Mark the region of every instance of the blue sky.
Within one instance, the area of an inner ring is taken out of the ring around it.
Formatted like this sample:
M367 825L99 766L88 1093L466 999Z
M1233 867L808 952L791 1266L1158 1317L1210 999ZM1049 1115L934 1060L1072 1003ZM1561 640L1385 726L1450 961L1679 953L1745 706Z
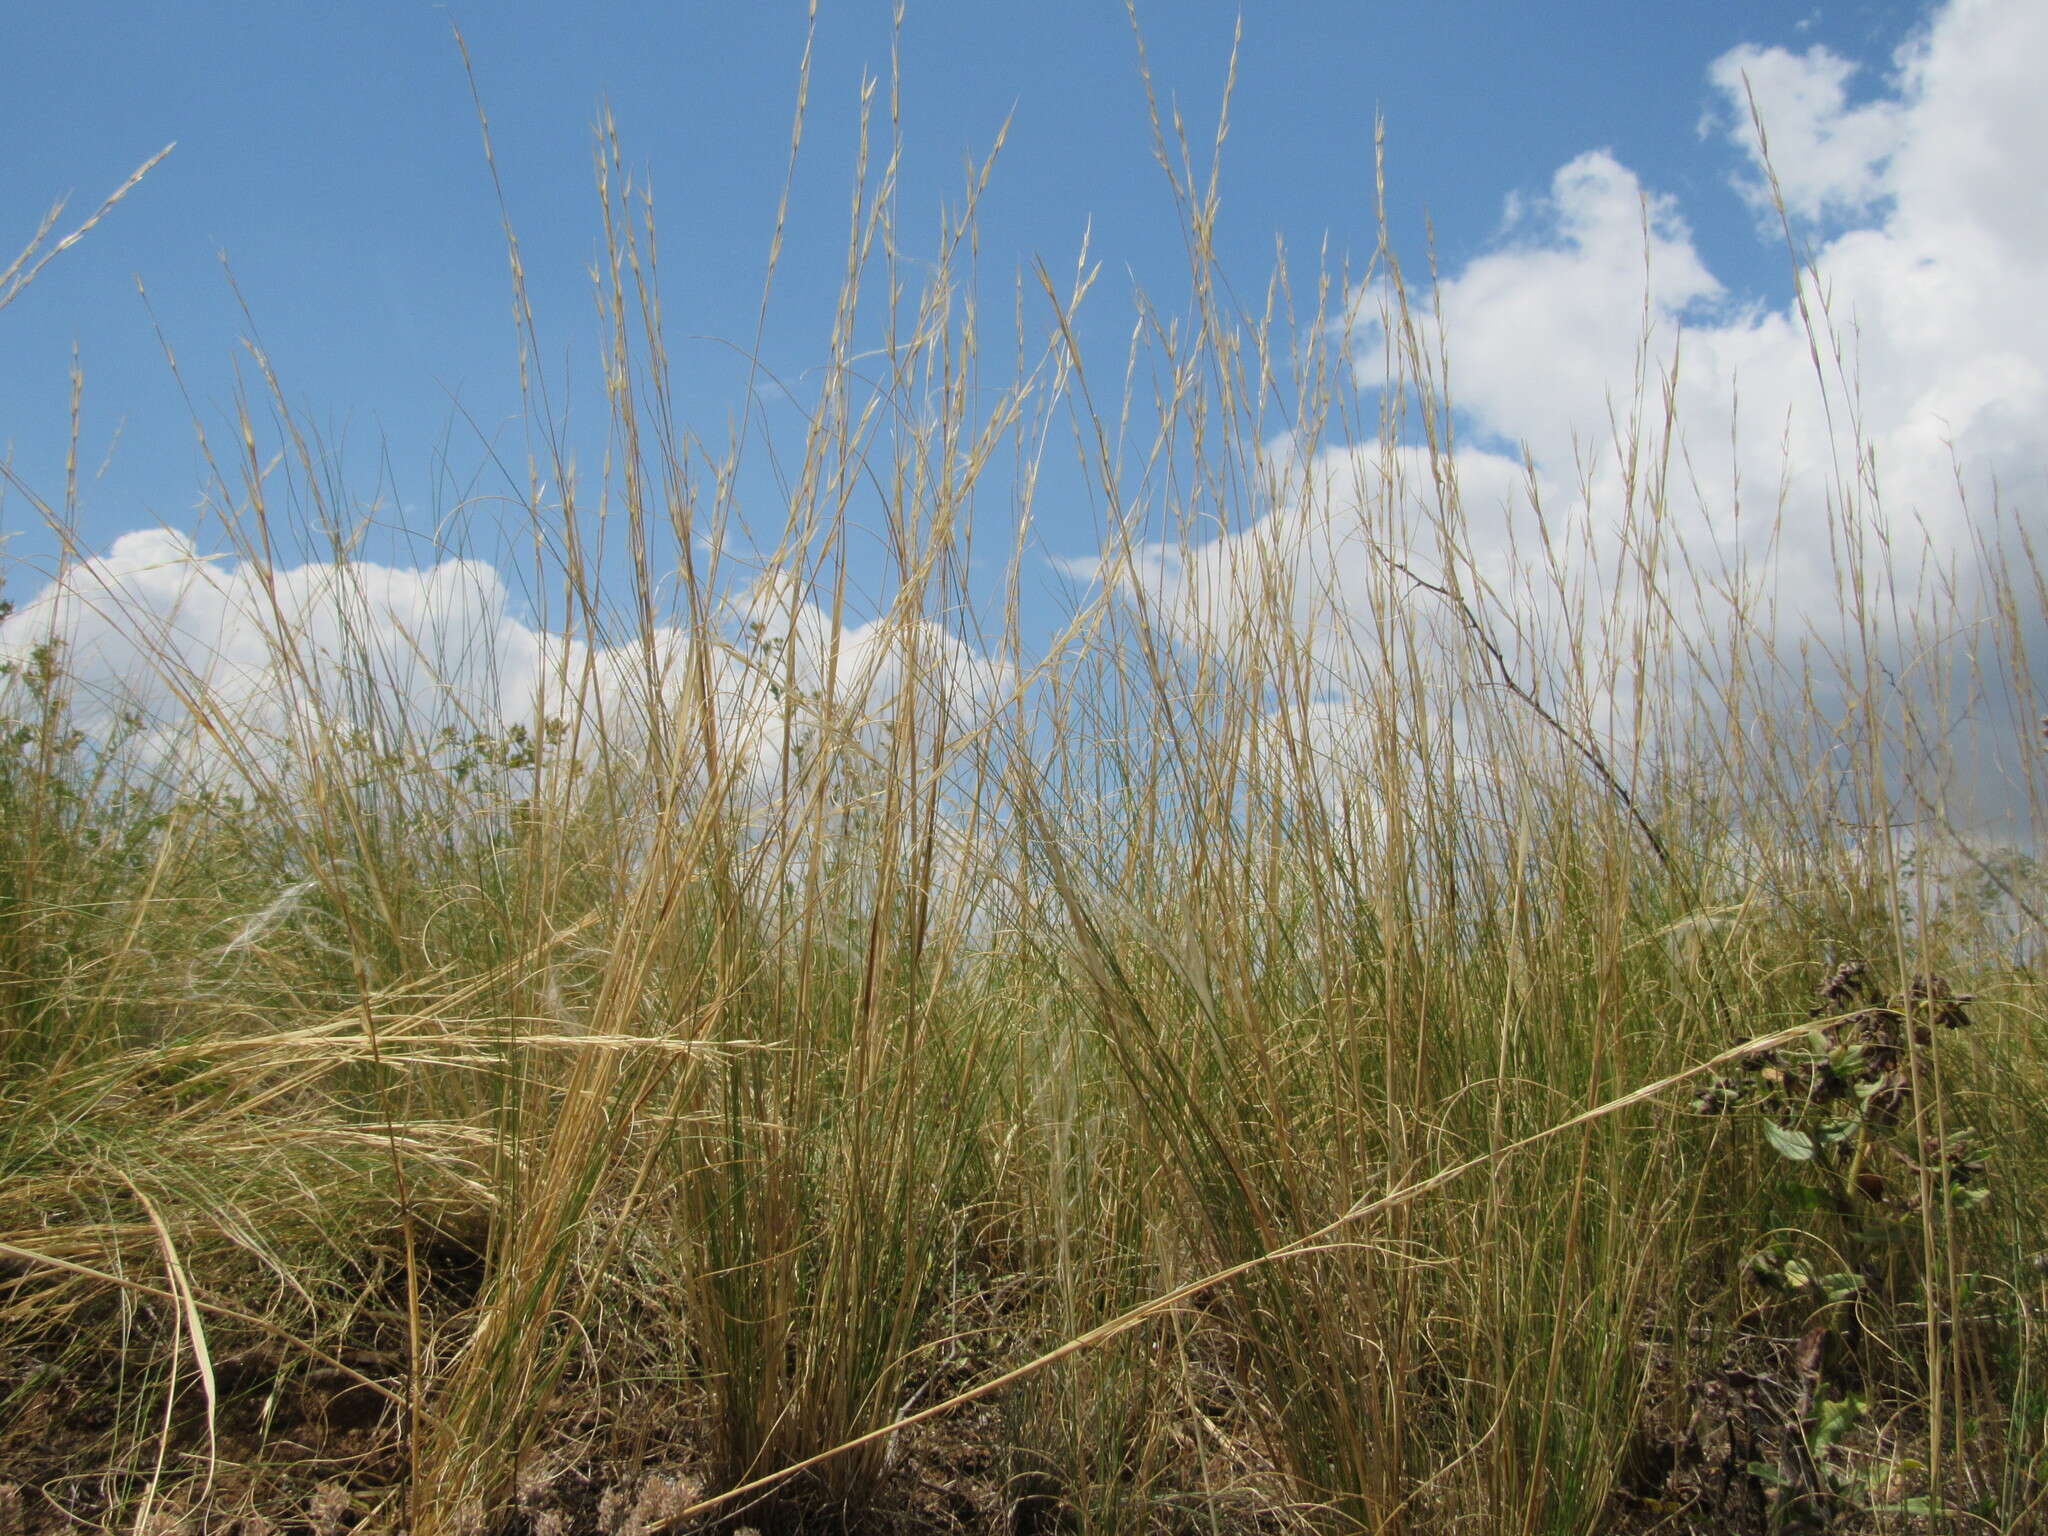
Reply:
M174 139L179 147L115 214L0 318L0 435L23 482L61 501L72 345L85 369L80 527L89 548L156 522L189 529L204 481L190 420L154 330L174 349L198 414L218 441L231 412L239 341L254 325L294 401L335 449L347 487L409 508L421 524L477 480L480 436L518 409L503 241L451 21L468 37L552 365L573 369L590 361L591 123L601 101L615 112L630 164L652 182L663 233L670 335L751 339L806 25L799 3L554 6L107 4L87 0L14 15L0 108L0 242L16 249L56 195L81 215L145 156ZM1355 3L1252 6L1245 16L1232 135L1224 162L1225 270L1256 295L1280 238L1305 268L1323 245L1361 265L1374 246L1371 145L1375 112L1386 117L1391 208L1412 266L1421 264L1425 210L1453 267L1488 245L1508 197L1540 194L1558 165L1603 146L1680 204L1709 266L1733 291L1782 299L1787 265L1730 188L1731 148L1700 130L1711 60L1740 43L1826 48L1879 72L1925 7L1849 0L1807 12L1767 3L1688 6ZM910 5L902 30L905 225L913 242L961 188L963 157L986 153L1006 115L1015 118L982 223L982 276L1000 304L1014 272L1038 257L1065 271L1087 229L1106 275L1088 312L1092 335L1119 349L1135 284L1173 307L1186 287L1179 225L1152 150L1130 25L1113 0L1020 5ZM839 274L859 81L889 71L889 7L871 0L825 0L789 241L763 350L770 367L797 375L820 356ZM1206 0L1140 6L1154 77L1204 137L1214 120L1238 9ZM706 342L677 343L684 419L716 440L739 403L734 358ZM0 510L16 558L43 564L52 545L18 492ZM1093 531L1052 522L1045 536L1057 553L1082 553Z
M1733 601L1780 653L1840 639L1845 464L1878 466L1896 662L1917 656L1912 615L1996 600L2017 531L2048 526L2048 102L2034 74L2048 42L2040 0L1843 1L1819 7L1297 3L1245 11L1216 255L1238 298L1256 309L1279 244L1303 283L1323 255L1358 281L1374 248L1373 130L1385 118L1391 231L1408 272L1423 272L1432 228L1458 419L1468 573L1523 635L1636 621L1622 580L1641 521L1615 402L1670 399L1665 542L1702 584L1696 625L1725 632ZM76 219L163 143L179 146L140 188L0 314L0 433L19 484L0 507L5 593L23 609L0 624L0 660L60 627L110 690L156 687L119 630L141 613L203 671L230 657L250 698L264 694L247 567L195 559L224 548L193 429L228 447L238 388L272 432L241 338L258 335L300 423L317 433L321 491L337 509L375 511L355 572L430 667L496 682L485 712L531 713L535 659L562 652L491 530L523 452L505 245L451 18L467 36L538 318L541 363L587 483L605 448L589 268L599 246L591 122L608 102L634 176L654 188L679 423L716 447L739 417L806 28L799 4L447 8L391 1L342 7L71 4L22 9L0 77L0 245L12 253L59 193ZM977 278L999 373L1017 278L1038 260L1067 273L1086 233L1101 274L1080 325L1097 379L1120 375L1138 291L1171 314L1188 300L1182 222L1154 156L1131 27L1113 0L1021 6L909 4L901 33L900 247L914 261L1007 119L1012 127L980 217ZM1358 537L1361 486L1428 487L1434 471L1410 442L1294 440L1262 421L1262 484L1229 528L1107 562L1099 508L1053 452L1026 558L1027 643L1093 583L1152 582L1178 637L1219 644L1249 620L1234 573L1247 551L1293 572L1302 632L1357 647L1386 566ZM804 400L823 364L844 255L860 84L891 72L890 7L823 0L788 234L759 360ZM1224 3L1140 4L1153 82L1208 144L1240 13ZM55 546L30 497L63 503L73 347L84 373L77 532L93 564L46 592ZM1794 238L1812 271L1804 315L1746 119L1746 88L1761 102ZM1571 530L1551 579L1528 568L1533 492ZM751 452L739 494L757 531L775 533L779 492L764 453ZM1007 552L1012 501L997 475L977 506L977 552ZM280 494L278 566L306 559L302 508ZM887 583L870 550L851 618L876 617ZM311 568L296 576L313 629L336 614ZM460 576L428 570L451 547L498 563ZM776 589L796 630L817 624L803 593ZM1366 337L1355 379L1369 400L1379 356ZM2020 622L2048 646L2032 596ZM1150 512L1181 513L1156 483Z

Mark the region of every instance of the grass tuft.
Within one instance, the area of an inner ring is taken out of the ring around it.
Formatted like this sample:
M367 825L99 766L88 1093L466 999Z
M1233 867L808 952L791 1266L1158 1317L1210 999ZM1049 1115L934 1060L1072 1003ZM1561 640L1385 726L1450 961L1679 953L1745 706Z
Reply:
M1846 410L1831 497L1841 644L1796 647L1686 548L1663 469L1679 439L1651 367L1596 455L1629 464L1627 516L1595 537L1593 508L1546 508L1534 469L1514 516L1532 542L1507 567L1466 501L1438 324L1385 248L1364 283L1278 271L1247 313L1214 265L1218 188L1175 117L1154 124L1189 239L1190 303L1143 316L1117 382L1083 348L1092 266L1032 273L1016 297L1015 371L997 380L973 267L981 164L927 258L896 227L895 84L866 101L840 305L797 433L754 419L721 450L674 418L652 208L599 134L607 468L586 488L545 389L514 239L531 467L520 504L547 646L512 708L468 672L428 678L440 714L401 706L438 651L394 622L343 538L333 468L260 357L269 421L244 405L212 488L243 576L230 605L272 688L241 695L109 590L31 606L0 634L0 1529L481 1532L874 1530L1500 1532L2030 1528L2044 1502L2042 872L2024 846L1979 847L1943 811L1985 699L2022 718L2044 577L1988 529L1996 579L1899 629L1863 552L1897 539ZM1064 438L1103 521L1098 578L1045 628L1022 600L1039 472ZM166 717L91 695L75 622L86 599L150 668ZM1386 378L1355 381L1363 294L1379 304ZM776 460L779 527L743 503L755 454ZM1006 583L984 579L993 507L1015 513ZM333 539L311 598L277 551ZM71 238L0 273L3 305ZM2004 752L2038 808L2040 758ZM1840 355L1814 303L1815 358Z

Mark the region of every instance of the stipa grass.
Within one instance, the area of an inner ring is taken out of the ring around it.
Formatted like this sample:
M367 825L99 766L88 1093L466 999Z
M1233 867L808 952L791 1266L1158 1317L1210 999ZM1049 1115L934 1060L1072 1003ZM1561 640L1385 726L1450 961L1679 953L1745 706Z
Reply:
M197 753L84 729L63 643L12 657L0 778L0 1348L0 1517L26 1528L652 1532L698 1526L1147 1530L2022 1528L2041 1508L2040 1037L2032 865L2001 855L1996 900L1927 883L1947 701L1882 683L1891 639L1846 569L1847 649L1797 657L1695 587L1653 464L1675 430L1649 389L1617 430L1640 475L1622 542L1629 598L1535 646L1461 502L1443 362L1386 252L1388 388L1356 391L1341 316L1297 316L1284 270L1262 315L1238 314L1213 269L1216 185L1164 123L1159 141L1189 228L1194 300L1184 324L1148 314L1118 399L1107 399L1076 339L1090 273L1026 283L1018 376L991 391L970 274L972 197L929 265L899 260L891 149L864 155L831 362L805 415L767 601L746 605L719 564L743 478L672 420L650 226L605 140L607 371L616 455L601 509L538 469L526 505L561 627L529 722L420 725L394 710L368 593L336 639L295 623L274 596L254 616L287 708L258 720L155 647ZM975 492L1028 504L1048 427L1069 426L1110 521L1104 577L1043 649L966 588ZM1273 538L1247 537L1217 592L1161 585L1266 517L1283 487L1358 524L1375 573L1341 624ZM280 470L216 466L252 591L269 593L286 489L330 527L327 465L278 392ZM1810 1014L1846 956L1893 980L1943 973L1974 995L1969 1032L1917 1031L1932 985L1866 1018ZM2022 695L2040 575L2006 568L1967 666ZM872 625L848 624L854 505L880 486L892 583ZM1385 474L1335 493L1303 465L1378 435ZM1834 500L1848 551L1883 517L1860 479ZM603 593L600 526L626 529L624 602ZM1576 580L1562 533L1524 575L1560 593ZM1847 778L1810 771L1815 741L1849 743ZM564 435L533 392L532 440L565 460ZM1683 631L1678 611L1721 613L1726 634ZM1292 444L1265 446L1284 394Z

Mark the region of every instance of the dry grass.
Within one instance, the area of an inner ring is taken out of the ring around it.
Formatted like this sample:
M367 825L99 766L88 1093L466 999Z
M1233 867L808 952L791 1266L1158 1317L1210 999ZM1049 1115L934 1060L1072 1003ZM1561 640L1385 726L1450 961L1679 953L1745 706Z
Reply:
M1531 627L1575 581L1568 521L1504 590L1460 501L1442 362L1390 251L1379 252L1388 387L1358 390L1342 285L1320 273L1306 315L1282 269L1260 314L1241 314L1214 271L1217 184L1164 119L1158 137L1188 228L1194 302L1178 321L1149 312L1114 398L1076 340L1092 269L1024 285L1013 377L992 385L968 258L983 169L929 262L899 259L888 137L862 157L841 308L798 442L767 590L803 594L826 620L786 639L741 624L725 557L748 440L714 454L672 418L651 223L607 133L601 185L612 441L602 534L531 378L529 530L562 647L529 729L437 737L380 707L370 638L322 653L274 607L271 662L302 701L278 750L160 651L215 783L203 792L75 730L61 651L15 664L0 808L0 1529L624 1532L690 1529L1324 1530L2035 1529L2042 1500L2041 1091L2038 883L2023 858L1986 865L2011 901L1937 902L1925 878L1950 702L1884 682L1892 635L1845 568L1846 649L1784 656L1739 607L1705 602L1651 474L1622 536L1629 592L1540 645ZM1817 1090L1692 1113L1715 1078L1807 1042L1813 990L1848 955L1892 979L1945 970L1978 994L1971 1031L1900 1035L1913 1091L1830 1142L1858 1148L1846 1183L1781 1147L1823 1114ZM1069 432L1105 514L1103 576L1042 646L1024 640L1029 518L1019 514L1007 604L978 603L966 574L977 509L1030 506L1040 456ZM1241 537L1225 603L1182 602L1147 574L1254 526L1279 500L1352 518L1372 576L1341 626L1284 550ZM278 390L279 440L214 467L241 556L266 571L286 490L322 526L323 464ZM1959 664L2021 700L2042 576L2008 567L1975 610L1926 629L1993 636ZM852 629L854 508L875 495L891 572L872 629ZM1386 475L1336 487L1311 472L1321 450L1378 444ZM1612 446L1650 458L1669 434L1651 380ZM1884 515L1860 479L1832 499L1847 551ZM1993 1149L1987 1175L1939 1151L1966 1124ZM1855 1203L1866 1156L1912 1197ZM1847 780L1809 771L1816 740L1854 747ZM1711 636L1677 624L1686 604L1726 618Z

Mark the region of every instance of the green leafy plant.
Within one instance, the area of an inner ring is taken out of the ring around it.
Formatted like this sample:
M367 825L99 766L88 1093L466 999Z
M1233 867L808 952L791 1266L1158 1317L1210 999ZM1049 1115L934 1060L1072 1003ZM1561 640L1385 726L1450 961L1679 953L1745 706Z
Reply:
M1842 1214L1911 1218L1930 1202L1946 1210L1975 1208L1986 1198L1984 1146L1972 1127L1960 1127L1938 1135L1913 1132L1922 1122L1914 1111L1932 1072L1937 1028L1953 1031L1970 1025L1969 994L1956 994L1942 975L1922 973L1881 1002L1862 962L1842 963L1821 985L1804 1040L1756 1052L1743 1062L1743 1076L1717 1078L1692 1101L1694 1112L1714 1116L1748 1109L1757 1116L1766 1143L1782 1158L1806 1170L1816 1206Z

